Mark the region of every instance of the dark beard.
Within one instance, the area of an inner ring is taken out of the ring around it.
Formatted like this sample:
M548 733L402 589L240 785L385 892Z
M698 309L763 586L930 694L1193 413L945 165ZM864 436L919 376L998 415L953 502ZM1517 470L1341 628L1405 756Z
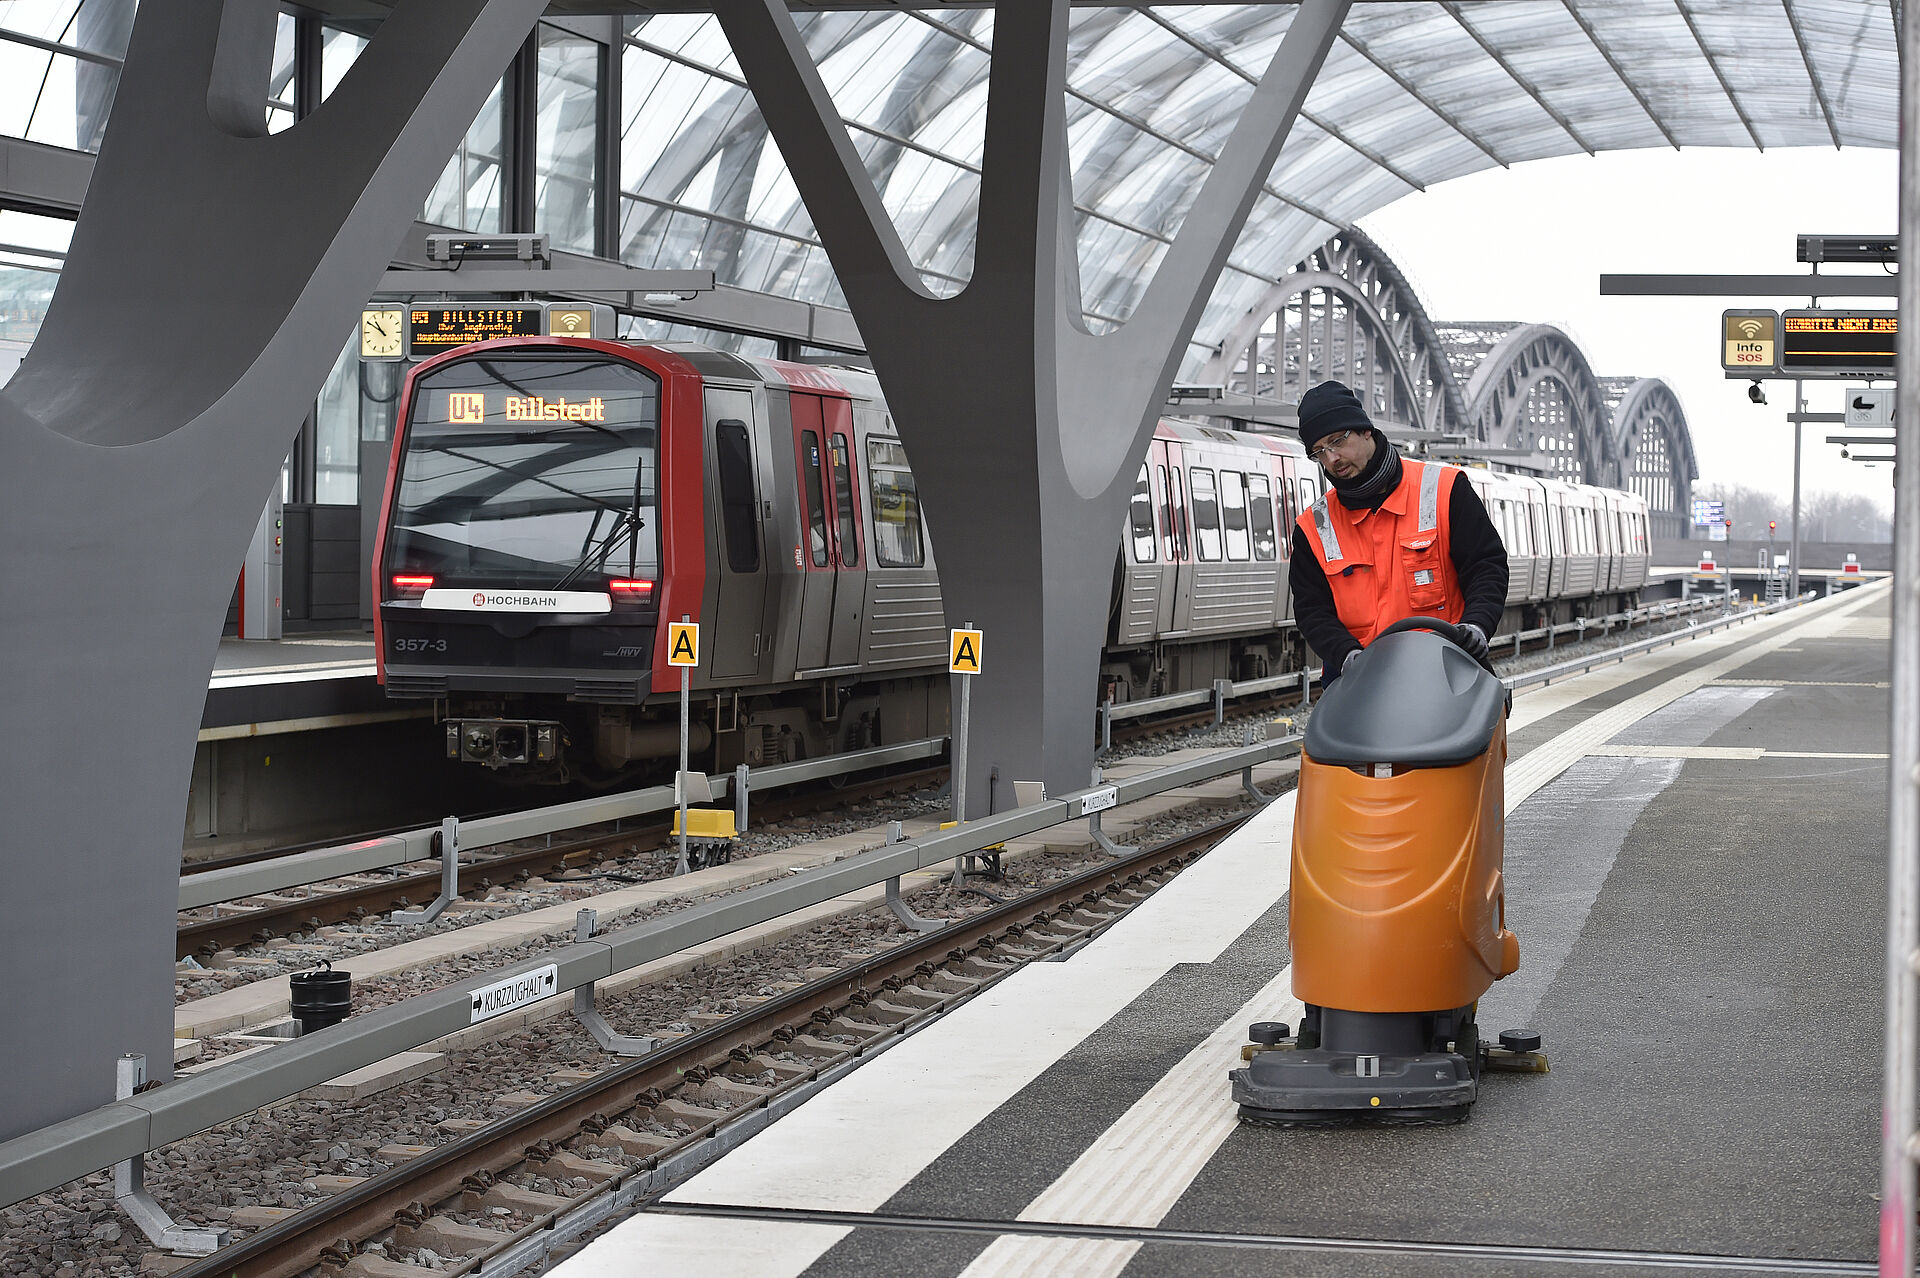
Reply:
M1380 431L1374 430L1375 453L1368 467L1354 478L1344 480L1336 476L1329 475L1340 503L1349 510L1376 509L1402 480L1402 466L1399 451Z

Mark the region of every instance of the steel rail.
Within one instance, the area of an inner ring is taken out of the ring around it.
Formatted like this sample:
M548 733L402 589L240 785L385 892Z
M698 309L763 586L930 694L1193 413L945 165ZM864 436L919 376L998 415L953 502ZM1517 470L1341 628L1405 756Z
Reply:
M530 1148L611 1126L621 1111L658 1102L672 1086L718 1073L739 1055L800 1032L829 1015L862 1005L913 974L931 975L941 964L962 962L997 937L1017 937L1029 923L1193 860L1248 819L1241 816L1183 835L1119 861L1100 865L902 944L823 979L785 993L638 1060L617 1067L378 1175L177 1272L176 1278L288 1278L311 1267L319 1244L342 1236L363 1237L391 1226L395 1212L458 1195L477 1169L497 1173L524 1160ZM621 1182L670 1160L687 1145L709 1139L714 1130L782 1099L779 1091L761 1103L689 1134L685 1140L642 1161ZM794 1083L804 1084L834 1070L845 1057L868 1056L899 1037L906 1026L892 1025L833 1060L824 1061ZM1004 973L983 978L974 988L928 1011L946 1012L1001 978ZM575 1201L579 1204L620 1186L604 1182ZM499 1272L487 1256L474 1256L487 1273ZM524 1241L515 1237L502 1239L502 1252ZM1102 931L1125 914L1123 910L1099 926Z

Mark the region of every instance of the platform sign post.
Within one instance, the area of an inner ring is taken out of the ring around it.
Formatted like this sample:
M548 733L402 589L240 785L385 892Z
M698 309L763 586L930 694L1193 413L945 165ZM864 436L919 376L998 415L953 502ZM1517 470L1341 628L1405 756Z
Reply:
M953 735L952 766L952 819L957 827L964 824L966 817L965 798L971 679L981 671L982 633L968 622L965 628L950 630L950 675L960 680L958 721ZM952 881L956 888L964 883L964 856L957 856L954 862Z
M688 799L684 777L689 765L689 733L690 671L698 664L699 648L699 625L683 614L682 621L668 624L668 665L680 668L679 765L675 780L676 802L678 813L678 855L675 876L686 874L689 868L687 849Z

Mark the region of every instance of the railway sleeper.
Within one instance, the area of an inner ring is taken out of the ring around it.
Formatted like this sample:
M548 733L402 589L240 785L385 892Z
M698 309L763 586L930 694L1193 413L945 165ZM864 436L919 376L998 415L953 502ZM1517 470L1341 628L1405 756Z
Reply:
M695 1130L726 1118L730 1110L701 1104L694 1101L677 1098L668 1098L654 1106L650 1116L653 1121L665 1124L680 1122Z
M582 1140L595 1145L617 1149L631 1157L650 1158L680 1143L685 1137L671 1137L650 1133L639 1132L624 1124L617 1124Z
M510 1240L511 1234L479 1226L465 1224L449 1217L435 1215L415 1225L396 1225L392 1234L394 1247L407 1250L428 1249L442 1256L453 1255L467 1256L487 1250Z
M583 1178L594 1184L624 1173L626 1169L618 1164L587 1158L563 1149L557 1149L547 1153L538 1161L537 1174L555 1179L572 1179Z
M498 1208L536 1219L567 1208L572 1200L564 1196L544 1193L528 1189L506 1182L492 1184L482 1193L466 1192L461 1197L461 1210L476 1213Z

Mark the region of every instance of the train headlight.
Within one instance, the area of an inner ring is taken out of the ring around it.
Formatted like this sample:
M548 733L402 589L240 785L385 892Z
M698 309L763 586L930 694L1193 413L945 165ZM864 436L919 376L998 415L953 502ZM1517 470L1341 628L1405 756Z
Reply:
M481 760L490 759L494 749L493 734L489 729L475 726L467 728L464 735L464 748L467 758Z

